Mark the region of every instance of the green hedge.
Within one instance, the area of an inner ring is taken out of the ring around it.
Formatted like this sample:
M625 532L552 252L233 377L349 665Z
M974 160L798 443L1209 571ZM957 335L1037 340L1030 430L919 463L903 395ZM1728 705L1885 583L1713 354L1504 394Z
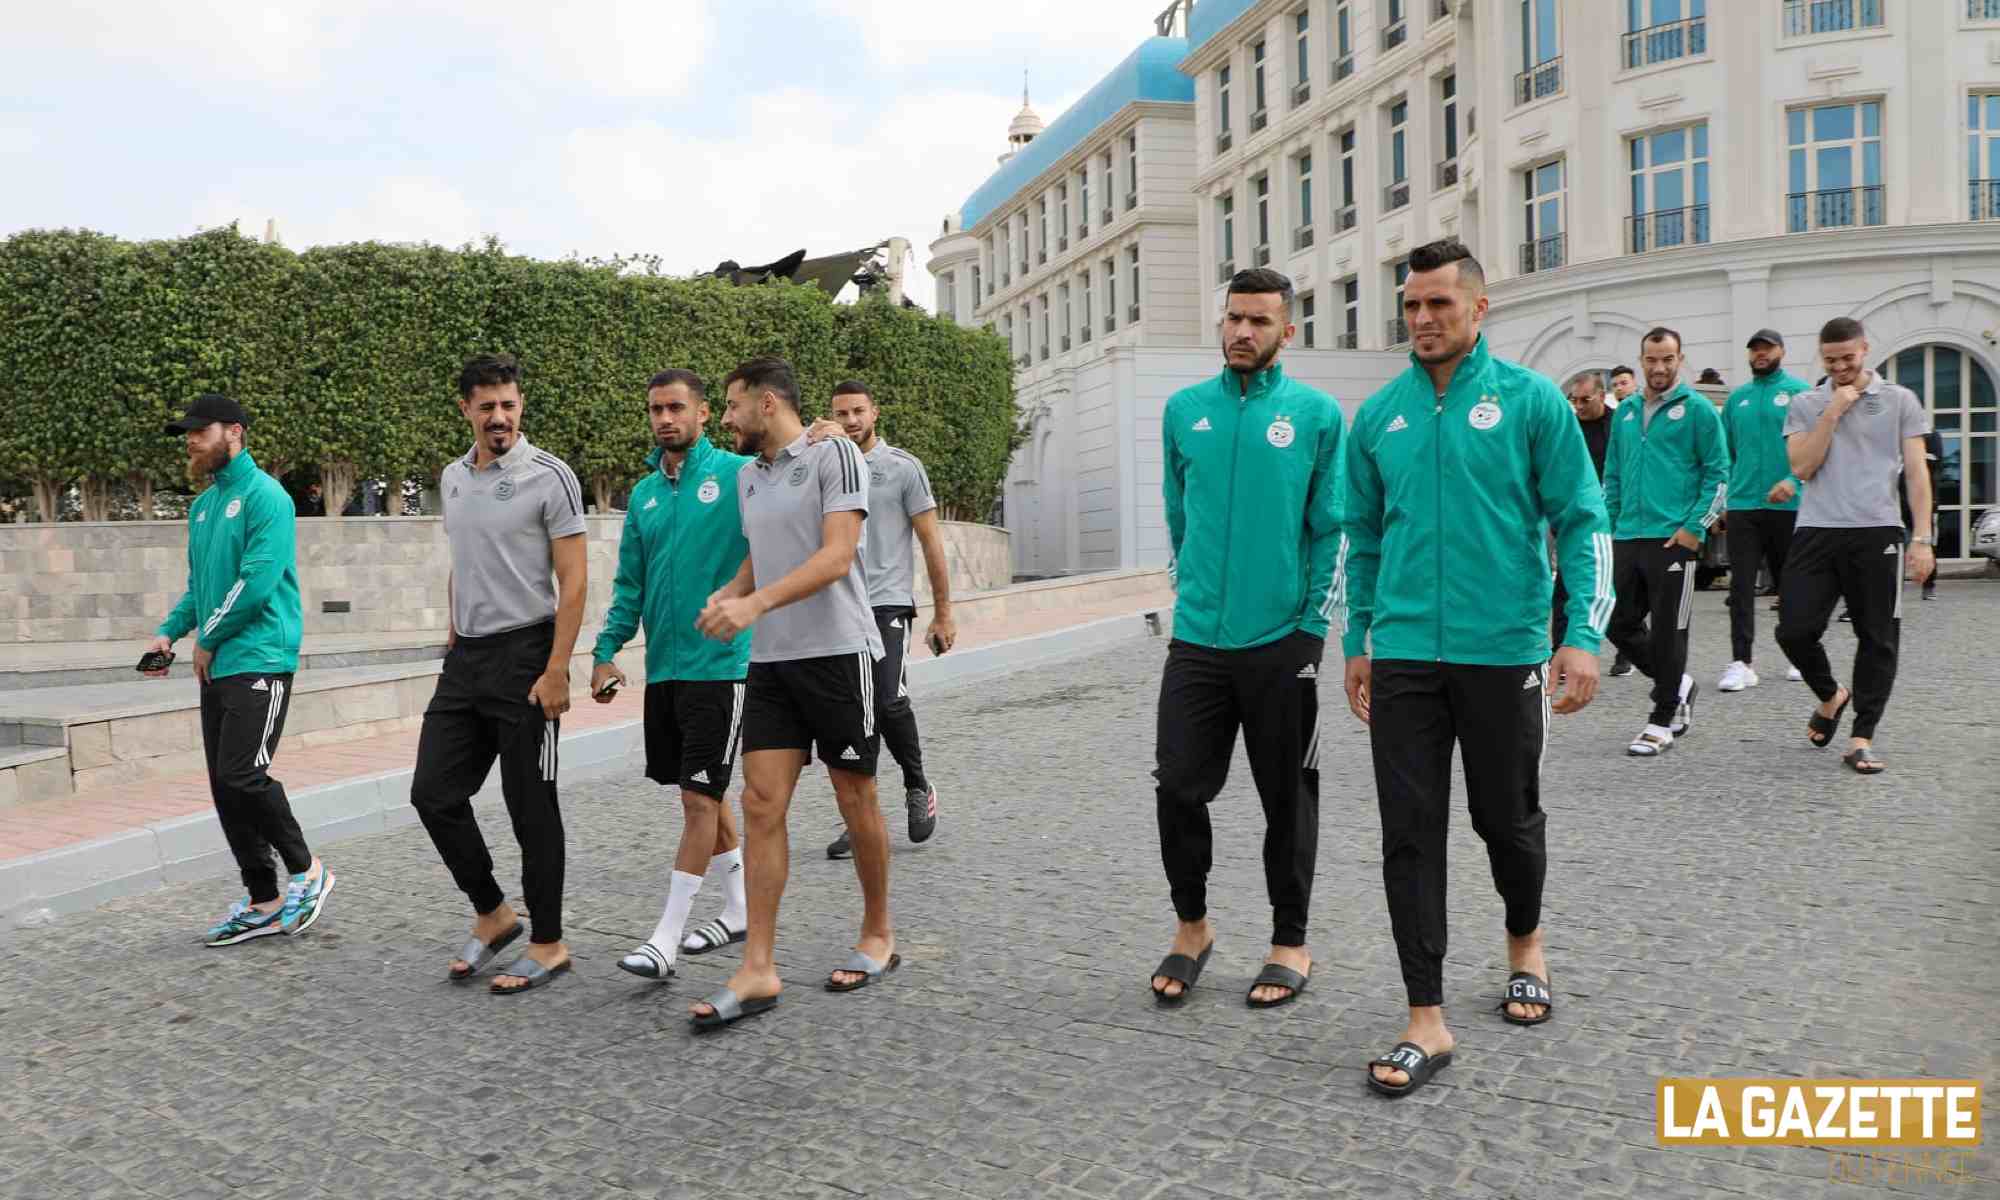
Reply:
M979 521L992 506L1019 435L1008 350L995 336L876 299L838 306L813 286L734 287L712 279L669 279L641 260L540 261L507 254L496 241L460 249L366 243L293 252L241 236L233 226L171 241L128 243L87 231L25 231L0 243L0 489L35 494L46 516L67 486L81 484L86 516L103 516L110 487L183 486L184 453L159 427L197 391L228 392L253 413L252 450L273 474L310 467L325 481L330 508L361 477L434 479L470 436L456 409L455 377L462 360L481 351L508 351L523 361L528 436L570 462L600 502L638 477L651 442L644 413L644 379L665 366L690 367L716 387L730 368L756 353L782 354L798 370L809 414L825 411L832 384L851 375L869 382L883 408L882 435L925 459L947 516ZM712 397L713 435L722 441L720 391Z

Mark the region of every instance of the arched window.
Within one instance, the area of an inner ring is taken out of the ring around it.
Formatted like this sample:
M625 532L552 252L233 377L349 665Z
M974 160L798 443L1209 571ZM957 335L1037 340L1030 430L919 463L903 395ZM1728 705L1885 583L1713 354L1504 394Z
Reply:
M1975 356L1950 345L1930 344L1905 349L1876 368L1882 376L1910 389L1925 400L1945 450L1935 472L1937 556L1941 559L1966 557L1971 528L1985 512L2000 504L2000 409L1994 377Z

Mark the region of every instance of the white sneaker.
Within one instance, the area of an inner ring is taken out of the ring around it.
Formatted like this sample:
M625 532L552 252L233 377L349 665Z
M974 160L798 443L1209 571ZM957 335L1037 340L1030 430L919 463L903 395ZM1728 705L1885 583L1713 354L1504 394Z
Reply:
M1759 677L1749 664L1739 661L1732 661L1721 675L1717 685L1721 692L1736 692L1759 685Z
M1803 676L1801 670L1794 666L1787 669L1787 680L1791 682L1803 682Z
M1669 730L1649 723L1628 746L1627 755L1635 757L1658 757L1671 748L1675 740L1674 734Z

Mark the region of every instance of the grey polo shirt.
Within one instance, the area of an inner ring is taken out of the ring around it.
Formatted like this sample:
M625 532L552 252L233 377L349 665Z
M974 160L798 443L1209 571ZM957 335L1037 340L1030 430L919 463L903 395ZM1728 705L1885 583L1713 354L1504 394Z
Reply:
M1825 460L1804 489L1795 524L1801 528L1901 528L1903 523L1897 488L1902 469L1904 439L1926 435L1932 426L1924 404L1911 390L1888 382L1872 372L1867 385L1836 427ZM1811 431L1832 400L1831 381L1791 398L1783 430L1786 437Z
M866 652L879 659L884 652L868 601L863 562L866 544L865 518L869 507L869 474L858 448L842 437L811 444L803 433L771 459L759 456L737 474L739 509L757 587L767 586L797 569L823 546L822 519L828 513L853 511L864 514L863 538L845 575L809 597L765 614L753 626L751 662L778 662Z
M582 494L577 478L565 463L519 437L511 450L482 469L475 468L477 450L447 465L440 478L440 490L452 562L452 619L458 635L466 637L486 637L553 620L558 600L553 571L552 540L585 533Z
M914 608L913 517L937 507L925 470L919 458L878 439L876 445L863 456L869 470L870 513L866 522L864 564L870 606L877 608Z

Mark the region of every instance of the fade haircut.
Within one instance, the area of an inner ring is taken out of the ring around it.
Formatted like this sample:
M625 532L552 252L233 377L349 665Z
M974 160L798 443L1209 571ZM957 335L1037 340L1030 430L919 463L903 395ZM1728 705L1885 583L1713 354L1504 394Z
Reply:
M862 395L869 398L871 406L877 405L871 388L861 381L854 379L847 379L836 384L832 390L831 396L835 398L845 395Z
M1824 324L1819 335L1820 344L1836 343L1860 340L1865 337L1865 331L1861 322L1852 317L1835 317Z
M1455 263L1459 266L1459 281L1475 292L1483 291L1485 280L1483 268L1467 246L1457 237L1445 237L1415 248L1409 256L1408 266L1411 273L1437 270Z
M646 392L678 383L686 387L692 399L697 403L706 403L705 385L699 375L692 371L684 368L668 368L658 372L649 379Z
M479 354L466 361L458 377L458 387L462 399L469 400L474 390L481 386L519 385L521 373L520 364L511 354Z
M1633 376L1636 380L1636 371L1628 365L1621 364L1613 367L1609 373L1608 378L1614 379L1620 375L1626 375Z
M1670 339L1674 342L1677 354L1681 351L1682 343L1681 337L1677 331L1663 326L1655 326L1642 337L1642 349L1645 344L1661 342Z
M1237 272L1231 279L1227 291L1227 295L1248 294L1278 294L1285 309L1288 313L1294 298L1294 288L1290 279L1280 272L1267 268L1254 268Z
M752 392L768 390L777 394L795 414L801 413L800 398L795 374L789 363L775 356L758 356L743 362L725 378L724 389L739 382Z

